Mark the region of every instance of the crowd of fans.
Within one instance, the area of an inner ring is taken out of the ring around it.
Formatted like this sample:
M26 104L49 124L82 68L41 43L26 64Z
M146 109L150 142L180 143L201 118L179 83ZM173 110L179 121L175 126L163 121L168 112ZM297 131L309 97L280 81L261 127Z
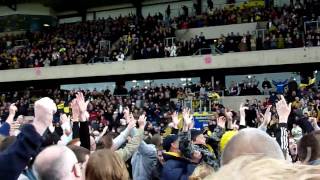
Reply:
M309 1L303 4L298 2L289 6L285 5L281 8L235 7L227 8L216 10L209 8L208 12L192 17L186 11L179 17L168 18L168 13L165 18L161 13L153 16L141 17L138 18L134 15L127 16L123 17L102 19L70 24L61 24L56 27L49 27L40 32L28 33L22 35L1 37L0 46L0 69L6 69L51 66L73 64L78 64L105 60L100 57L108 57L108 60L115 61L122 61L128 59L140 59L170 57L208 53L212 52L214 47L223 53L257 50L290 48L308 46L320 46L319 33L319 29L308 26L304 34L304 22L318 20L319 14L318 9L319 3L313 1ZM223 35L218 39L208 39L204 38L203 34L190 40L175 41L175 29L231 24L249 22L254 22L256 21L267 21L266 27L266 31L256 34L251 32L241 35L238 33ZM203 48L212 49L202 52L198 50ZM165 38L174 38L168 40Z
M0 168L1 179L120 179L192 179L231 179L239 176L249 179L263 173L266 179L277 176L281 179L287 177L293 179L308 179L303 175L311 175L316 178L320 177L319 156L318 152L320 147L318 125L320 118L320 94L315 86L291 86L283 93L278 92L263 101L248 101L241 105L239 110L225 107L217 102L213 104L209 116L208 125L200 129L194 128L194 119L189 109L184 107L178 102L171 102L172 98L182 99L188 95L188 90L167 85L151 88L133 88L128 92L123 88L119 87L113 94L107 90L103 91L47 90L37 91L30 89L23 92L5 93L1 96L0 157L1 161ZM190 89L190 93L199 90L199 98L203 95L206 85L201 85ZM126 92L128 96L114 95L119 92ZM268 87L270 83L266 79L262 86ZM277 168L270 167L267 162L272 162ZM240 166L235 175L234 168Z
M132 16L120 17L114 19L110 18L70 24L61 24L56 27L49 27L40 32L27 32L25 35L9 36L2 37L0 44L0 69L52 66L62 65L87 63L94 57L109 56L110 48L107 42L110 40L111 44L118 40L121 36L128 33L130 26L135 21L135 17L133 14Z

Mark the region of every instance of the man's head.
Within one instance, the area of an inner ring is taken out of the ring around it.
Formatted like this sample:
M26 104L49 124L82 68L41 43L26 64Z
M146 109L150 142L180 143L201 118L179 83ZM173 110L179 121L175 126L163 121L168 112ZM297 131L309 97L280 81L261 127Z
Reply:
M162 143L162 137L158 134L157 134L153 136L152 137L150 141L150 143L155 145L156 147L160 147Z
M97 144L97 149L111 149L113 145L113 138L116 137L116 133L110 132L109 133L105 135L101 138Z
M193 144L198 144L205 145L206 143L206 139L203 134L201 130L192 129L191 132L191 137Z
M53 100L47 97L43 98L42 98L35 102L34 107L35 113L35 117L41 116L39 117L41 117L47 114L53 115L57 110L57 108Z
M311 162L320 158L320 131L316 131L312 133L306 135L301 138L298 144L298 153L299 159L305 163L309 164Z
M89 159L90 153L91 152L87 149L83 147L75 145L69 145L68 148L69 148L73 151L76 156L80 166L81 166L82 171L82 175L86 174L85 173L85 170Z
M278 143L267 134L265 132L258 129L252 128L249 128L242 130L229 141L226 146L222 154L221 161L222 165L224 165L228 163L232 160L240 156L247 155L260 155L269 157L277 159L284 159L284 156Z
M33 167L37 179L42 180L52 179L51 180L69 179L71 180L80 179L81 175L81 169L78 163L78 161L74 153L68 147L64 146L55 145L49 147L45 149L41 152L39 154L36 158Z
M47 97L43 98L42 98L34 103L34 111L35 117L33 122L39 134L40 133L42 135L47 127L51 125L53 120L53 116L55 112L56 114L57 108L53 100Z
M270 179L319 179L320 177L319 171L320 167L318 166L307 166L305 165L288 163L288 162L284 160L280 160L268 157L254 156L242 156L235 159L231 162L224 166L220 168L218 172L214 172L210 175L203 179L206 180L218 180L222 179L225 180L244 179L248 180L265 179L263 180Z
M179 142L178 135L170 135L166 137L163 141L163 146L164 150L166 150L168 152L179 152Z
M70 148L76 156L77 159L79 163L86 163L88 160L90 155L90 151L87 149L83 147L75 145L68 145L68 148Z

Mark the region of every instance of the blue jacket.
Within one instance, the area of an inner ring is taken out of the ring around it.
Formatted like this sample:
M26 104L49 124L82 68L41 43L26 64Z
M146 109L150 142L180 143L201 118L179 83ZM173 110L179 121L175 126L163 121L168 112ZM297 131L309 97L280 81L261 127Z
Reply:
M275 87L276 85L277 93L279 94L283 94L284 93L284 89L287 84L288 84L288 80L286 80L283 82L277 82L273 80L272 82Z
M142 141L138 148L138 151L134 153L134 154L131 160L132 168L132 175L134 180L150 180L151 178L152 171L156 165L157 163L157 151L155 145L151 144L147 144L143 141Z
M10 124L9 124L6 122L4 122L0 127L0 135L9 136L10 128Z
M168 152L170 153L164 153L163 156L165 160L165 163L162 170L161 180L188 180L191 175L193 172L196 166L196 164L191 163L187 160L183 158L181 158L178 154Z
M35 156L39 153L42 141L42 138L35 130L34 126L30 125L24 125L21 129L21 133L17 136L17 140L10 146L4 151L0 153L0 180L16 180L28 164L31 158L35 158Z

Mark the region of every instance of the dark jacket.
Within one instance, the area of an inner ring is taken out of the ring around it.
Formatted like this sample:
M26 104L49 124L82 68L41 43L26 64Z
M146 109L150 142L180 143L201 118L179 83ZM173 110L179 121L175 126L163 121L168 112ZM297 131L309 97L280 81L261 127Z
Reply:
M25 125L21 128L21 132L18 136L16 141L6 150L0 153L0 180L16 180L28 164L31 158L35 158L38 153L39 153L42 142L42 137L36 132L35 128L31 125Z
M191 163L187 160L181 157L180 154L168 152L162 154L165 161L165 163L163 166L161 177L161 180L188 180L189 177L193 172L196 166L196 164Z
M5 136L9 136L10 128L10 124L9 124L7 122L3 123L0 127L0 134Z

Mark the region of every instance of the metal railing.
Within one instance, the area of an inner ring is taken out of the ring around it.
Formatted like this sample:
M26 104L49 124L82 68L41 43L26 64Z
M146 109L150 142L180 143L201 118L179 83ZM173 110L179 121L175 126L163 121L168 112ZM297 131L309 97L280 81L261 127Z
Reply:
M99 62L106 63L107 62L111 62L109 57L104 56L102 57L94 57L89 60L87 64L93 64Z
M170 99L170 101L176 102L180 104L181 107L186 107L190 108L193 112L211 112L213 111L212 106L215 104L221 104L222 102L221 97L223 97L225 92L221 91L214 92L218 94L219 94L220 97L218 98L214 98L206 96L208 95L194 96L189 96L185 98L179 99L178 98Z
M208 55L206 54L218 55L216 54L222 55L223 53L218 49L217 49L215 45L213 45L209 48L201 48L196 51L193 55Z
M304 23L304 33L306 34L309 29L310 31L309 27L310 28L314 30L317 30L318 32L319 28L320 21L307 21L305 22Z
M103 49L106 48L110 50L111 46L111 42L108 40L102 40L100 41L99 42L99 49Z
M176 44L176 37L167 37L169 38L165 38L165 46L169 46L170 48L175 42Z

